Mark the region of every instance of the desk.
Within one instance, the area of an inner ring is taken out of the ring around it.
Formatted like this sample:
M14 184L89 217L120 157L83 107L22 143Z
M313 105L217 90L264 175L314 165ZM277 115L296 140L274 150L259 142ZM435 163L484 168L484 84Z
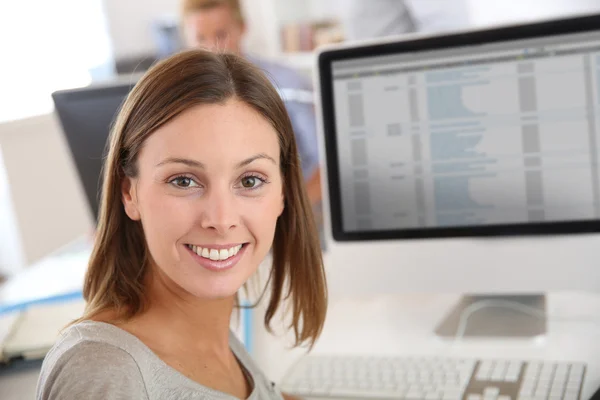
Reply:
M89 241L85 238L72 243L49 256L30 266L16 275L0 286L0 307L32 303L41 298L48 298L74 292L80 290L91 250ZM18 362L8 367L0 367L0 399L5 400L35 399L35 392L41 361Z
M434 329L453 305L459 300L460 295L444 294L381 295L359 298L332 299L323 333L313 350L315 354L352 354L388 356L395 355L420 355L444 357L489 358L532 360L580 361L588 364L582 399L589 399L600 384L600 294L582 293L552 293L547 296L548 324L548 334L543 337L529 340L513 339L484 339L444 340L433 334ZM271 378L277 381L282 379L286 370L303 354L298 348L291 351L285 350L293 338L288 334L272 339L261 333L256 338L265 342L253 344L258 351L253 356ZM568 317L569 321L557 321L556 316ZM277 327L277 332L281 332L281 327Z
M87 239L83 238L68 245L36 263L26 268L8 280L0 286L0 306L28 303L37 299L59 296L81 290L87 265L91 252L91 244Z
M582 399L587 400L600 385L600 313L600 294L586 293L550 293L548 297L547 309L550 316L548 323L548 333L545 337L532 340L442 340L433 334L434 328L459 298L456 294L426 294L380 295L358 298L331 298L325 328L313 351L319 354L423 355L457 357L488 358L540 359L587 362L588 368ZM80 287L89 254L84 246L75 252L60 254L29 269L0 289L0 303L13 299L26 300L31 296L19 290L25 288L36 288L49 295L72 290ZM257 363L272 380L280 381L289 367L303 355L304 349L289 349L292 342L290 333L283 334L281 313L274 320L275 337L266 332L262 324L266 304L262 303L253 315L253 328L252 354ZM5 400L34 398L40 363L32 363L13 370L0 371L0 398ZM43 275L43 280L34 279L39 285L28 284L26 280ZM570 321L560 321L553 317L568 317Z

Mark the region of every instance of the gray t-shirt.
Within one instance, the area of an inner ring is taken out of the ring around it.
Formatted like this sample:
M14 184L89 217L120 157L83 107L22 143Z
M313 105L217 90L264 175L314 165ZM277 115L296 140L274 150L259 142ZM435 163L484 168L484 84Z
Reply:
M236 397L203 386L185 376L165 363L135 336L111 324L91 321L84 321L66 329L44 360L37 388L37 400L46 400L87 399L91 400L144 399L176 399L180 400L203 399L232 400ZM230 347L250 378L253 388L249 400L282 400L283 398L278 388L264 376L252 360L242 344L230 333Z

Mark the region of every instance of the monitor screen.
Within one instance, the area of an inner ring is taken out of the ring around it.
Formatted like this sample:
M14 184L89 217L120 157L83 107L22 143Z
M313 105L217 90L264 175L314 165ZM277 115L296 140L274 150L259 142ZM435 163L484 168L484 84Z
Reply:
M110 130L122 103L131 89L132 84L120 84L112 86L90 87L78 89L61 91L53 93L53 98L58 116L60 121L80 179L95 220L98 216L102 169L105 149Z
M426 39L353 48L322 54L320 59L323 111L333 231L337 239L385 238L496 234L541 233L553 231L598 230L600 214L600 171L598 163L600 136L600 31L577 32L575 27L550 35L540 25L537 29L520 31L516 28L484 33L487 37L465 34L430 41Z

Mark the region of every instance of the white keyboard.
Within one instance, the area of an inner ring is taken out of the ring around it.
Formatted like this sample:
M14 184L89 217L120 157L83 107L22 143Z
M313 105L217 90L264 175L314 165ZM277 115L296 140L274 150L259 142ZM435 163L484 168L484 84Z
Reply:
M306 398L352 398L375 399L440 400L579 400L587 365L580 363L550 362L542 361L453 359L414 357L385 357L311 356L303 357L288 373L281 385L284 392Z

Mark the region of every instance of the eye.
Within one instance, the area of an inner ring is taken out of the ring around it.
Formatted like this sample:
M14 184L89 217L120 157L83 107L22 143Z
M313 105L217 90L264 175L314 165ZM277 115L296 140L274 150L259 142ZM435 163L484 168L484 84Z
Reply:
M265 183L267 183L266 179L260 177L256 175L247 175L241 178L241 184L243 188L248 189L256 189L260 187Z
M178 188L182 188L185 189L199 186L192 178L185 176L179 176L170 180L169 183L173 185Z

